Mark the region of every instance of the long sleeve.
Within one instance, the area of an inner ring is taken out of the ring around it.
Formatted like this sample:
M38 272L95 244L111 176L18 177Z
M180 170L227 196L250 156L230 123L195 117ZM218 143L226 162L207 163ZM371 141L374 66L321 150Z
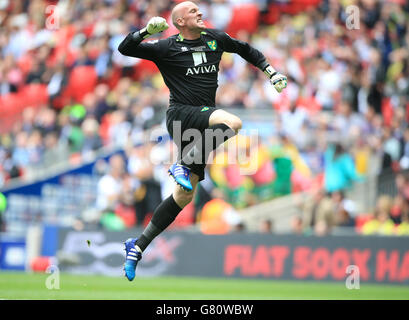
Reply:
M217 30L212 29L211 31L220 42L222 49L227 52L239 54L245 60L257 67L262 71L269 65L264 55L258 50L247 43L237 39L230 37L227 33Z
M154 40L143 42L140 37L135 37L133 33L129 33L123 41L119 44L118 50L122 55L128 56L145 59L149 60L154 61L161 57L165 55L168 45L167 47L168 39L158 40Z

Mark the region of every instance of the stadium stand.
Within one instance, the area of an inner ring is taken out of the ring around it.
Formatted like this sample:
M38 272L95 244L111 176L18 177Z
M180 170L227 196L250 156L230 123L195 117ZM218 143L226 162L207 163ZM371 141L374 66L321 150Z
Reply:
M335 223L317 231L331 232L342 226L357 233L409 235L409 175L405 170L409 168L409 18L409 3L404 1L352 1L348 4L359 4L361 21L358 29L348 30L347 23L346 2L324 0L256 1L219 0L200 2L208 26L221 26L228 32L260 49L274 65L290 78L288 87L281 96L272 91L263 74L244 63L240 57L225 54L220 69L217 104L241 114L249 129L258 128L261 138L256 166L259 173L234 180L237 168L227 165L207 167L212 184L202 188L202 196L177 220L176 225L187 226L199 221L201 210L211 199L222 199L241 212L249 230L255 229L259 221L273 217L275 229L290 231L292 217L304 215L295 204L295 194L307 195L317 188L326 193L345 192L342 200L326 195ZM145 223L160 198L169 191L169 182L162 177L167 165L166 157L175 148L164 133L160 144L152 140L152 132L163 129L164 113L167 107L168 91L152 63L124 57L117 52L117 45L129 31L144 26L148 17L159 15L168 18L174 1L85 1L7 0L0 3L0 188L6 192L19 183L26 183L42 179L52 166L82 165L95 158L106 148L122 150L128 163L124 173L131 181L121 180L119 188L130 188L131 200L118 200L117 215L127 227ZM74 208L67 207L61 214L62 223L71 224L88 221L98 225L99 220L84 219L97 198L92 192ZM27 219L20 198L9 199L9 209L2 215L6 226L16 219ZM359 183L367 183L370 202L354 197ZM91 192L105 171L79 184ZM346 183L334 189L328 187L329 172ZM376 204L387 194L390 202L380 214ZM61 208L50 203L43 217L51 217ZM314 233L319 220L315 219L303 232L307 234ZM52 192L69 192L73 185L67 184ZM343 146L335 156L331 152L333 145ZM222 20L217 10L230 13ZM288 215L279 220L284 207ZM136 169L144 165L144 176ZM43 207L33 200L35 210ZM157 159L154 163L146 164L146 159ZM54 6L45 16L47 6ZM255 114L267 115L258 120ZM250 220L256 213L259 220Z

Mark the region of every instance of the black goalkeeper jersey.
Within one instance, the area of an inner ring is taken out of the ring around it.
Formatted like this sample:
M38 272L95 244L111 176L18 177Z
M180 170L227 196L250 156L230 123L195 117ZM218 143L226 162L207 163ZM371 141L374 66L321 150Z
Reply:
M184 40L180 34L174 35L165 39L142 42L134 39L132 32L121 42L118 49L123 55L150 60L156 64L162 75L164 80L170 91L170 105L177 103L198 106L215 106L215 97L218 84L218 77L219 65L223 52L229 52L238 54L247 61L263 71L268 65L264 56L260 51L252 47L247 43L230 37L227 33L213 29L205 29L201 34L200 38L195 40Z

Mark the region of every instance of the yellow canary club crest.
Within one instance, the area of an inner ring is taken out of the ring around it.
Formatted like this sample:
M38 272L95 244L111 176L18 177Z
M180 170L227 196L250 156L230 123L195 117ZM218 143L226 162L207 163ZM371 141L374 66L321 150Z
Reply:
M211 40L213 41L208 41L207 44L212 51L215 51L217 48L217 44L216 40Z

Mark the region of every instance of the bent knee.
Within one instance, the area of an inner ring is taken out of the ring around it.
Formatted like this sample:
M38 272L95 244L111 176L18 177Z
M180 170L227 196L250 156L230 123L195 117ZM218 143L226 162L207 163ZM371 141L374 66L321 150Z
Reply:
M217 110L210 116L209 121L209 125L214 125L223 123L228 126L237 134L238 132L242 127L242 122L240 118L234 115L223 110L219 109L220 110Z
M225 124L231 128L231 129L235 131L236 135L238 132L242 127L242 120L240 118L236 117L232 117L232 118L226 121Z
M182 209L193 200L193 196L194 192L189 192L185 191L180 188L176 191L173 194L175 202L179 205Z

